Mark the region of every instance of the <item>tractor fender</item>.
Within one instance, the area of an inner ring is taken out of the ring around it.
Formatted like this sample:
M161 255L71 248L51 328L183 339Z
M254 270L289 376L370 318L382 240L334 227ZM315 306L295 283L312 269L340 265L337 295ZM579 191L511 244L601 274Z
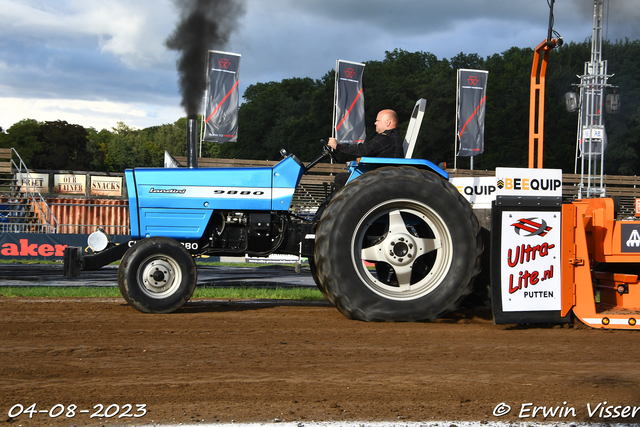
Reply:
M356 161L353 161L349 167L350 176L348 182L350 182L363 174L381 167L390 166L411 166L416 168L433 172L437 175L446 180L450 179L448 173L432 162L427 160L421 159L391 158L363 157Z

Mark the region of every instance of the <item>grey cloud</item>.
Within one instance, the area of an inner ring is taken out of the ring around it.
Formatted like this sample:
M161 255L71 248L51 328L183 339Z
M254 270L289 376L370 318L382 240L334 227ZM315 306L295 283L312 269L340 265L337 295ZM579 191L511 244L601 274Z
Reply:
M336 59L359 61L383 60L385 51L396 49L431 52L440 58L450 58L461 52L487 56L513 47L534 47L546 36L549 8L544 0L246 0L246 14L240 18L234 31L230 31L226 50L242 54L240 77L241 92L249 84L299 77L319 78L334 67ZM176 53L168 50L163 44L180 17L170 0L0 0L0 96L144 102L162 107L178 107ZM591 36L593 0L557 0L555 4L555 29L569 41L583 42ZM609 0L606 30L609 39L640 39L640 0Z

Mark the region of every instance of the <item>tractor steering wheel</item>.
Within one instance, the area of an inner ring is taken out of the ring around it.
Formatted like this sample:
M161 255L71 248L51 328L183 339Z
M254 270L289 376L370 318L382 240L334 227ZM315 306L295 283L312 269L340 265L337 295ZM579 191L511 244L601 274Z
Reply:
M331 159L336 163L339 163L336 157L335 156L334 151L323 138L319 141L323 144L323 149L324 153L328 154Z

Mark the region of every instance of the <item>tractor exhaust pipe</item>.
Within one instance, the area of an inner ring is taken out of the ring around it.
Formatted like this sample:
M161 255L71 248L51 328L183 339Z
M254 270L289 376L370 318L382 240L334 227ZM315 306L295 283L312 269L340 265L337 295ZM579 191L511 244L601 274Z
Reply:
M193 118L189 118L187 122L187 168L197 168L198 150L198 132L197 119Z

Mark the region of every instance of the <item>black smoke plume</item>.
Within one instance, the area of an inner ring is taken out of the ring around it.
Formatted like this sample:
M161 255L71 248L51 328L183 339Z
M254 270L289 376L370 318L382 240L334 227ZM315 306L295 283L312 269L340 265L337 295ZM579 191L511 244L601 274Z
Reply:
M231 32L235 29L238 18L244 14L244 2L240 0L173 0L180 12L180 19L173 33L165 41L165 46L181 53L177 63L177 67L179 74L179 83L182 95L182 104L188 117L196 117L202 105L202 99L206 86L207 50L222 50L228 41Z

